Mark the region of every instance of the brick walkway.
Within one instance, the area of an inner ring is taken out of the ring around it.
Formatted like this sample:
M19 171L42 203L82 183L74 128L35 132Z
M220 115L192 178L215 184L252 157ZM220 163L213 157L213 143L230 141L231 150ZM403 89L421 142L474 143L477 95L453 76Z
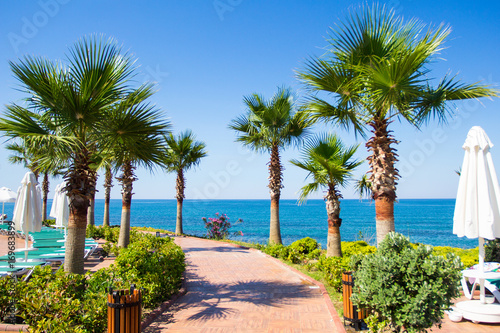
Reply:
M177 237L176 241L184 250L188 264L186 273L188 293L177 301L173 307L156 319L144 332L187 332L191 333L220 332L317 332L343 332L343 328L338 328L339 321L338 316L334 319L329 311L327 303L318 286L311 283L300 274L257 251L243 249L226 244L202 239Z

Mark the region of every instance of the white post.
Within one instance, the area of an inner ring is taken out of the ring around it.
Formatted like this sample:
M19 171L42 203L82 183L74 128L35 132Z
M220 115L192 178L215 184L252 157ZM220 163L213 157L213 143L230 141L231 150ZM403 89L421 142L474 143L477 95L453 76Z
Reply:
M484 238L480 237L479 238L479 266L480 276L484 276L484 259L485 254L484 243ZM485 296L484 277L481 277L479 280L480 284L480 303L484 304L486 303L485 298Z
M28 245L29 247L28 242L29 242L28 238L28 234L26 233L25 233L25 252L24 250L25 254L25 262L29 261L28 260Z

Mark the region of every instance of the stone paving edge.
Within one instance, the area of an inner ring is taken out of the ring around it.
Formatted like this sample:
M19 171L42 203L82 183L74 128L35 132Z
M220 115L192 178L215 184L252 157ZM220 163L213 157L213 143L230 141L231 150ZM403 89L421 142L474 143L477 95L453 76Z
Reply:
M0 333L7 332L28 332L28 330L29 326L24 324L0 324Z

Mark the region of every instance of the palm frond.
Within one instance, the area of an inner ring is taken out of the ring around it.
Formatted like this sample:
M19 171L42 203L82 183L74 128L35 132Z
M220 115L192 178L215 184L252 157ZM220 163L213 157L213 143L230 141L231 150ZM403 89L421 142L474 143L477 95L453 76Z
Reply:
M364 174L361 179L357 180L355 186L355 188L356 192L360 195L360 198L364 198L363 197L367 198L371 197L371 183L368 178L369 177L365 174Z
M312 184L316 184L311 188L318 188L318 186L328 187L345 186L347 182L352 176L352 171L363 162L353 159L358 146L346 147L336 135L330 134L319 134L307 140L301 152L301 160L291 160L290 162L294 165L308 171L307 178L312 178Z
M187 170L193 167L198 166L202 158L207 156L206 146L205 143L196 140L194 134L188 130L181 133L177 136L175 136L171 133L165 137L166 147L163 159L164 164L168 172L177 172L180 170Z

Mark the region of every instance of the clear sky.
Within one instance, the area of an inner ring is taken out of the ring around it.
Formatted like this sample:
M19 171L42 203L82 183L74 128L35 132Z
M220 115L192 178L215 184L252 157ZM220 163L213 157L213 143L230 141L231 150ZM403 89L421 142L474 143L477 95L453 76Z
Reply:
M171 120L175 133L189 128L206 144L209 154L196 169L188 171L186 194L187 199L268 199L268 155L250 152L234 141L237 135L227 127L230 120L245 112L242 97L257 92L270 99L280 85L292 87L299 98L304 96L303 88L295 77L294 70L302 68L306 57L322 55L329 29L345 17L350 9L358 7L362 1L315 1L221 0L113 1L41 0L37 1L0 1L0 93L1 113L5 111L5 104L19 102L25 96L17 90L18 84L13 77L8 63L26 55L42 56L51 59L64 59L68 48L84 35L99 33L116 38L123 47L134 55L141 67L138 81L155 81L159 92L151 99ZM500 168L500 101L484 99L457 104L457 113L447 126L431 123L419 131L403 123L393 122L392 128L398 141L399 167L402 176L397 193L399 198L454 198L458 185L458 176L453 172L461 166L463 155L462 145L469 129L476 124L483 127L496 147L492 149L493 162ZM446 73L457 74L466 82L481 82L499 87L500 75L500 4L496 1L464 1L392 0L382 2L406 18L417 18L430 25L449 24L453 30L439 59L430 65L432 78L442 78ZM153 174L146 170L138 170L139 179L134 185L134 198L149 199L172 199L175 195L175 175L156 170ZM298 155L298 150L290 148L281 155L285 166L282 199L295 199L307 174L287 162ZM8 152L2 147L0 151L0 185L16 190L26 170L8 163ZM331 126L317 129L337 131L347 144L361 143L357 158L365 159L368 155L361 139ZM341 190L345 198L358 198L351 186ZM116 179L111 198L120 198L120 189ZM355 173L358 178L369 168L365 162ZM97 198L104 198L101 176ZM51 191L59 183L61 179L51 179ZM319 193L311 198L320 198L323 194Z

